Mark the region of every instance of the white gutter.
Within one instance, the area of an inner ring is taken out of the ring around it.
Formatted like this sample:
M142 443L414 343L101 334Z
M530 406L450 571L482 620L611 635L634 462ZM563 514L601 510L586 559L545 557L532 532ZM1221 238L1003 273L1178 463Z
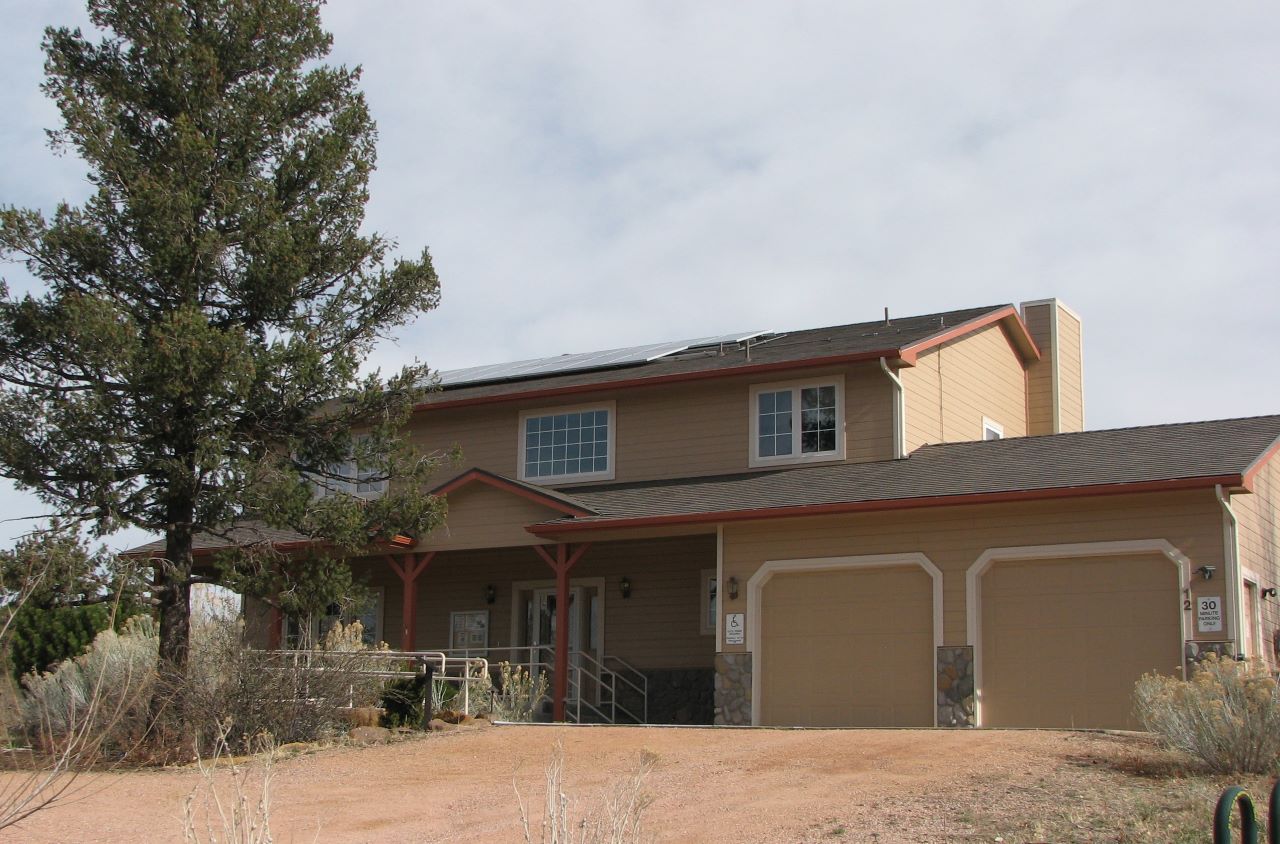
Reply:
M1233 640L1237 653L1242 653L1243 643L1239 636L1243 623L1243 585L1240 568L1239 555L1238 523L1222 485L1218 483L1215 487L1216 496L1223 509L1224 553L1226 571L1231 597L1230 611L1228 615L1228 637Z
M904 386L899 376L891 370L887 363L886 357L881 356L879 360L881 368L894 384L895 391L893 445L894 453L894 459L906 458L906 422L905 391Z

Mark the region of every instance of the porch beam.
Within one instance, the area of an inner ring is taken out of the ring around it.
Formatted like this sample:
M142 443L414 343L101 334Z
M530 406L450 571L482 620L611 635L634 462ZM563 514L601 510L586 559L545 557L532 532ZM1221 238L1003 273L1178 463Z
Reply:
M418 580L420 576L437 553L433 551L416 554L403 554L403 564L393 556L388 554L385 558L389 566L402 581L403 606L402 611L402 632L401 651L415 651L416 612L418 589Z
M556 638L554 658L553 720L560 722L565 721L565 704L568 688L568 670L570 591L570 572L590 547L590 543L579 546L570 554L568 544L560 543L555 546L555 557L551 555L544 546L536 545L532 547L552 569L556 580Z

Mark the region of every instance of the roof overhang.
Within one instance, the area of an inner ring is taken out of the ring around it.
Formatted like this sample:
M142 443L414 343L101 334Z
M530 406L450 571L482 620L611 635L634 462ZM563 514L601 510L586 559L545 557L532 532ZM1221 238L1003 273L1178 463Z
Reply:
M551 538L593 531L668 525L684 525L916 509L922 508L1036 501L1213 488L1218 485L1239 488L1244 487L1244 480L1240 473L1164 480L941 496L829 503L652 516L589 519L584 521L554 521L527 526L526 530L540 537Z
M920 354L955 339L995 324L1001 325L1014 348L1018 351L1026 364L1041 359L1041 354L1017 309L1011 305L993 311L939 332L902 348L897 355L908 365L915 365Z
M995 324L1001 324L1012 344L1026 362L1037 360L1042 356L1016 308L1011 305L995 309L975 318L945 329L906 346L894 346L870 351L763 363L747 363L740 366L647 376L583 384L544 387L522 390L515 386L510 392L456 399L447 399L448 391L441 393L442 399L415 404L414 411L469 407L521 400L536 399L655 386L720 378L841 365L884 358L908 366L914 366L920 354L949 341Z

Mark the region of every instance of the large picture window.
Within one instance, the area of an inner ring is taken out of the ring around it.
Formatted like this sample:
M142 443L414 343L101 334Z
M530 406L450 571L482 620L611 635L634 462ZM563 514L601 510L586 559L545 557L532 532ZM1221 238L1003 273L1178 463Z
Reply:
M836 378L809 383L760 385L751 390L751 445L750 462L752 466L811 461L844 459L843 379Z
M613 478L614 404L605 405L524 412L520 418L521 444L520 478L524 480L541 483Z

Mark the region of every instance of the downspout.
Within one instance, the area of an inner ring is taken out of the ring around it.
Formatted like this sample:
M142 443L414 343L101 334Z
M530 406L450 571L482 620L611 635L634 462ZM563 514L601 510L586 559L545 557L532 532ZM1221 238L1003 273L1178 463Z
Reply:
M1224 554L1226 565L1226 576L1229 580L1232 598L1230 611L1228 615L1228 636L1234 642L1237 654L1242 653L1243 643L1239 635L1243 625L1243 588L1239 557L1238 523L1222 485L1218 483L1215 487L1216 496L1223 510Z
M886 357L881 356L879 360L881 368L893 383L895 391L893 445L894 459L901 459L906 457L905 443L906 439L906 422L905 393L904 386L899 376L889 368Z

